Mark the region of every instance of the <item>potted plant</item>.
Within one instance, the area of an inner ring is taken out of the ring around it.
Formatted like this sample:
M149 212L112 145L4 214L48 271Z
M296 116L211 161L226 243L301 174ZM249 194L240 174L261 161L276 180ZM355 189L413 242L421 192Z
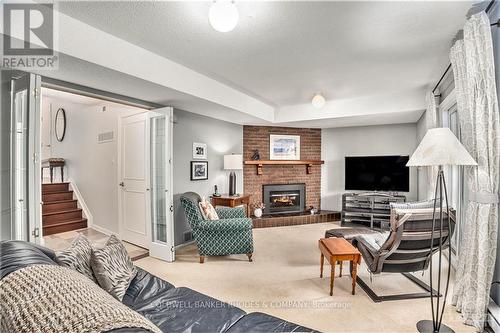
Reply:
M253 203L254 211L254 216L258 218L260 218L261 217L263 213L263 208L264 210L265 206L262 202L254 204Z

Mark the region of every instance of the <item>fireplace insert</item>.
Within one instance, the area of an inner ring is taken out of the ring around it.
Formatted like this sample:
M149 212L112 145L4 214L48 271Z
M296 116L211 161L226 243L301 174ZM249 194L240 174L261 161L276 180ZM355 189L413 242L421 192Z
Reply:
M263 185L263 202L265 205L264 214L293 213L305 211L305 184L269 184L267 185Z

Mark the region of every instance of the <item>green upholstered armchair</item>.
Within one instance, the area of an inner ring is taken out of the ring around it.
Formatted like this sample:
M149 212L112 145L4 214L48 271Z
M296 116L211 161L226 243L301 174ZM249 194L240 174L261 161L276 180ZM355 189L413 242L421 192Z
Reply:
M181 196L180 200L185 212L185 215L192 229L194 239L198 247L200 258L200 263L203 263L205 256L220 256L234 254L247 254L249 261L252 261L253 246L252 225L252 219L246 218L244 208L217 208L216 210L220 220L204 220L199 207L199 203L202 199L199 195L193 192L186 192Z

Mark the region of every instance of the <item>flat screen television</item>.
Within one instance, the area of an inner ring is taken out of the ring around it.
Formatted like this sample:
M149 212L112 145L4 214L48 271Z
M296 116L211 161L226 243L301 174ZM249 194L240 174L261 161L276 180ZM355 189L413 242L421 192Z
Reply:
M345 190L352 190L379 191L394 191L409 192L409 168L405 166L409 159L409 155L403 156L397 156L372 156L350 157L345 157Z

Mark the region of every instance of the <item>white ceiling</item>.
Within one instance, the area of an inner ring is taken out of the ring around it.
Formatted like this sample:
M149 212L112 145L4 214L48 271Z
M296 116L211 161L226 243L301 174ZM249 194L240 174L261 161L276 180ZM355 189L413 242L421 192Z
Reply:
M422 92L434 85L449 61L448 56L451 39L463 25L466 13L473 3L468 1L376 2L249 2L235 1L240 13L240 22L234 31L227 33L216 33L208 24L207 13L211 2L63 2L59 3L59 11L97 28L227 84L278 108L307 103L315 92L322 91L328 100L350 99L387 94Z

